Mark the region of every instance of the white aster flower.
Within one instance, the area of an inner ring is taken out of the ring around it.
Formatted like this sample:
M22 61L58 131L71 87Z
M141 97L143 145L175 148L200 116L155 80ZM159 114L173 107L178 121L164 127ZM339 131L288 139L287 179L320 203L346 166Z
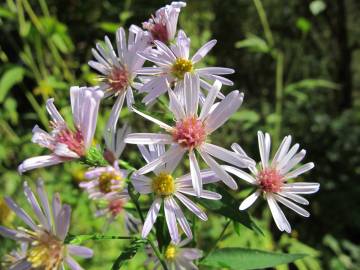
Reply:
M70 160L84 157L91 146L96 127L98 112L100 101L103 96L103 92L97 88L81 87L74 86L70 88L71 104L75 130L71 129L60 114L53 103L55 99L48 99L46 106L48 112L53 120L50 123L53 129L49 134L36 125L33 130L32 142L36 143L43 147L50 149L53 153L49 155L34 157L25 160L18 166L19 174L36 168L50 166Z
M255 163L254 161L246 156L225 149L221 147L207 142L211 134L226 122L229 117L239 108L243 100L243 94L236 90L227 95L222 101L217 104L213 105L217 95L221 89L221 84L218 80L214 84L206 99L199 115L198 114L199 90L199 78L193 74L185 74L184 97L184 106L179 100L172 90L169 90L170 104L170 109L174 115L175 121L174 125L170 126L152 117L134 109L133 110L147 119L157 124L169 134L139 133L135 133L129 134L125 140L126 143L137 144L171 144L170 149L154 160L140 169L137 174L144 174L154 170L166 163L180 160L186 152L188 153L192 182L197 196L201 196L202 184L199 165L195 153L198 152L202 158L207 164L227 186L233 189L237 189L237 184L233 178L217 163L213 157L234 165L239 165L245 168Z
M161 8L156 11L155 16L152 16L152 18L142 24L143 28L151 33L152 40L158 40L166 44L167 44L173 40L175 36L177 28L178 19L181 8L186 6L186 2L182 2L172 2L171 4Z
M137 84L134 80L136 76L135 71L141 68L146 60L138 56L137 52L141 52L149 46L149 35L143 31L137 31L136 35L130 28L128 42L126 42L126 35L124 30L121 26L116 33L116 45L117 53L114 49L109 38L105 35L105 48L100 43L96 44L96 50L92 49L93 56L95 57L96 61L89 61L88 65L100 73L100 87L105 93L105 97L113 95L117 97L114 105L112 109L108 125L112 125L117 120L126 95L128 107L134 102L134 100L132 87L137 88Z
M260 130L258 133L258 139L261 161L259 169L254 166L249 167L251 175L237 168L229 166L222 166L229 172L237 176L251 184L257 187L257 190L242 202L239 209L244 210L251 206L262 193L267 201L276 224L280 231L291 232L291 227L283 212L278 205L279 202L302 216L306 217L310 216L309 212L296 204L308 205L309 201L297 194L311 194L319 191L319 183L309 182L286 183L288 181L310 170L314 167L314 163L310 162L303 165L295 169L294 168L305 157L306 151L302 149L299 153L299 144L295 144L290 149L291 141L291 136L285 136L272 161L269 160L271 141L270 137L268 133L264 135ZM233 143L232 147L234 151L241 154L246 154L239 145Z
M185 239L177 244L173 242L168 245L165 250L164 256L166 264L169 270L198 270L198 267L194 263L194 261L199 259L203 256L203 252L199 249L195 248L188 248L184 247L191 241L189 239ZM150 259L154 261L155 265L153 270L161 269L161 264L157 257L150 253Z
M155 198L149 210L145 220L142 232L142 237L146 237L151 230L157 218L162 204L164 204L165 217L167 225L172 241L178 243L180 239L177 224L178 223L188 238L192 238L192 232L188 222L183 213L177 201L178 200L189 210L202 220L206 221L208 215L186 196L195 196L195 192L192 186L191 179L191 175L189 174L176 178L172 177L172 173L175 168L177 162L173 161L159 166L155 172L155 177L151 178L143 175L133 174L132 178L132 182L136 190L141 194L153 194ZM140 144L139 148L144 158L149 164L161 157L165 153L165 149L164 145L155 145L157 144L146 147ZM199 177L206 183L215 182L219 180L213 172L209 170L199 170ZM202 190L201 198L212 200L217 200L221 199L221 195L212 191Z
M139 92L147 93L143 100L144 104L148 104L167 91L169 87L168 84L174 88L174 92L178 95L181 96L184 85L184 79L185 75L190 73L195 75L200 78L200 87L208 91L212 89L211 85L206 81L213 81L218 80L225 85L233 86L233 82L219 75L231 74L235 72L233 69L221 67L215 67L195 68L195 65L206 56L216 43L216 40L212 40L203 45L194 55L193 57L189 58L190 40L183 31L180 30L176 39L176 42L169 47L162 42L157 40L154 41L156 48L139 53L143 58L152 62L157 66L153 67L145 67L137 71L137 74L152 76L139 88ZM222 93L218 93L219 97L223 97ZM200 97L203 97L202 92Z
M0 226L0 234L5 237L24 243L28 243L26 256L18 260L8 269L15 269L28 270L33 269L56 270L64 269L64 264L66 264L73 270L81 270L82 268L74 259L71 255L79 256L85 258L89 258L93 256L93 251L86 247L63 243L66 237L70 226L71 209L69 205L62 205L59 194L55 194L51 204L49 203L42 181L37 181L37 189L38 199L25 181L24 188L25 195L36 217L35 220L29 215L9 197L6 198L7 205L25 222L29 229L20 227L16 230Z
M27 253L28 247L28 243L20 243L20 248L13 250L10 253L5 255L3 259L3 263L1 265L11 270L18 269L22 265L24 260L26 260Z

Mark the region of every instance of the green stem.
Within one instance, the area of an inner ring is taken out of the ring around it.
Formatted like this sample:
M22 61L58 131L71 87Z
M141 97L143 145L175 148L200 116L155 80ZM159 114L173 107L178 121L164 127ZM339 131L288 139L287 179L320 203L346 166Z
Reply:
M70 236L64 241L67 243L76 244L80 244L85 241L90 240L134 240L138 239L137 237L127 236L117 236L107 235L97 234L94 234L90 235L84 235Z
M275 88L276 102L275 106L276 120L277 118L275 129L275 139L274 144L277 145L280 143L282 127L282 123L283 97L283 75L284 57L283 53L281 51L277 51L275 57L276 55L276 83Z
M268 21L266 13L261 2L261 0L253 0L255 6L259 17L264 31L265 37L268 43L272 48L274 44L274 42L272 34Z
M25 90L25 95L30 103L37 114L41 122L44 127L48 128L49 125L47 116L46 115L44 111L41 106L40 106L31 92L27 90Z
M137 169L132 166L127 162L123 160L120 160L118 161L120 166L130 171L136 171Z
M230 224L231 222L231 220L228 220L226 224L224 225L223 229L220 234L216 240L214 244L208 252L200 261L204 260L207 257L215 250L218 244L222 239L226 231L226 230Z
M145 220L141 210L140 206L138 202L138 198L136 196L133 191L134 191L133 187L131 183L129 183L129 185L128 189L129 195L136 208L140 218L143 224L144 224ZM167 266L164 260L163 261L163 257L158 248L154 243L152 237L152 235L149 235L148 241L152 248L155 254L159 260L161 264L165 270L168 270Z

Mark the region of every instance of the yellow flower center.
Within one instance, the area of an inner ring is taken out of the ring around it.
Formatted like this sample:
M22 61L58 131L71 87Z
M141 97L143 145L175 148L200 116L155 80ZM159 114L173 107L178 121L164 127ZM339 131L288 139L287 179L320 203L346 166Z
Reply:
M165 255L166 260L170 260L170 261L175 259L176 255L176 247L173 245L171 244L166 248Z
M119 181L123 179L122 178L120 174L114 171L115 172L105 172L100 175L99 180L99 188L102 193L108 193L112 191L111 187L112 187L113 184L112 181L113 180Z
M32 242L31 246L32 245L27 254L27 261L32 264L32 269L36 269L38 268L46 270L51 270L58 269L63 259L64 255L64 247L63 243L51 235L46 232L41 232L39 233L35 233L36 237L36 240Z
M171 175L162 172L154 178L153 177L152 186L153 192L160 196L168 196L174 193L175 189L175 185L173 177Z
M183 58L177 58L175 62L172 67L172 72L173 76L177 78L182 80L184 77L185 73L190 72L193 70L193 65L191 61Z

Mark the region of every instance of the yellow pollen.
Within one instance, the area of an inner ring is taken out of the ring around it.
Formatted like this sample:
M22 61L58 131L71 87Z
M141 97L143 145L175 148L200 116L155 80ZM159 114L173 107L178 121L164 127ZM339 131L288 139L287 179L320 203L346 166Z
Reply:
M27 261L32 264L32 269L38 268L46 270L53 270L58 269L63 259L64 255L64 246L62 242L61 242L53 236L45 232L41 232L37 234L37 240L33 241L32 245L27 254Z
M153 177L152 186L153 192L160 196L168 196L174 193L175 189L175 185L173 177L171 175L162 172L154 178Z
M10 225L14 219L15 215L15 214L7 205L4 199L0 198L0 224L5 225Z
M122 179L121 175L115 172L105 172L101 174L99 178L99 188L102 193L108 193L112 191L111 187L112 185L112 180L120 181Z
M193 70L193 65L191 61L183 58L177 58L171 69L173 76L177 78L182 80L184 77L185 73L190 72Z
M166 249L165 253L165 257L167 260L171 260L170 261L175 259L176 255L176 247L174 245L170 244Z

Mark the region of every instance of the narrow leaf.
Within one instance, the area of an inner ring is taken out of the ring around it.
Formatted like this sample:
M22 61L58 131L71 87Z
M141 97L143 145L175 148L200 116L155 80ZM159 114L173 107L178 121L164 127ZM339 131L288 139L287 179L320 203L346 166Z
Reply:
M0 80L0 103L4 102L5 97L10 89L16 84L22 81L25 71L25 69L19 66L15 66L7 70L2 76Z
M144 246L147 241L142 239L138 239L140 240L135 240L131 242L130 246L126 247L120 255L115 261L111 269L113 270L117 270L121 268L127 260L129 260L135 256L138 250Z
M306 256L306 254L294 254L278 253L256 250L240 248L224 248L216 250L207 256L200 264L213 267L217 269L220 268L224 268L240 270L255 269L263 269L293 262Z

